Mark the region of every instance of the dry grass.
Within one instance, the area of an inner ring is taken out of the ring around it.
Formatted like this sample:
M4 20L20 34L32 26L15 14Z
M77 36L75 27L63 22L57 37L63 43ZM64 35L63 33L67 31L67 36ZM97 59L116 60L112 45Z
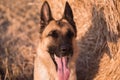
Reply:
M76 68L77 66L77 74L78 80L120 80L120 0L68 0L73 10L74 16L78 31L78 38L77 36L78 44L80 49L79 54L80 52L79 59L78 57ZM44 1L45 0L39 1L41 0L22 0L18 1L14 0L8 1L10 0L1 0L0 3L0 80L33 80L33 67L34 57L36 53L36 49L37 43L39 39L39 14L41 5ZM62 15L64 9L65 1L65 0L50 0L48 1L51 7L53 15L55 19L59 19Z

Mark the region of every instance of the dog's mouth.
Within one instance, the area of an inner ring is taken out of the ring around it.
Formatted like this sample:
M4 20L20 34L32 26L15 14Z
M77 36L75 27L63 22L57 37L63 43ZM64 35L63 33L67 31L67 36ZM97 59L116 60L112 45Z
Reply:
M54 62L57 66L57 71L59 80L68 80L70 72L69 68L68 67L69 58L71 57L67 56L63 56L59 57L54 54Z
M68 80L70 73L69 65L70 59L71 58L73 54L73 49L72 51L71 47L64 51L63 49L62 51L57 48L54 46L55 47L51 46L53 47L49 47L48 53L49 52L52 59L56 67L56 69L58 76L59 79L57 80Z

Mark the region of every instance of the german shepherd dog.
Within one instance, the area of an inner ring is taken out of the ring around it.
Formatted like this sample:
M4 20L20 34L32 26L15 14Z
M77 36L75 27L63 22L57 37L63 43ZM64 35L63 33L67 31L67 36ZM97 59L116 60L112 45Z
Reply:
M35 58L34 67L34 80L77 80L76 77L76 73L75 64L77 56L77 51L78 53L76 40L77 32L75 23L73 19L73 15L72 10L68 2L66 2L65 7L64 13L61 19L59 20L55 20L52 16L51 10L49 5L47 1L45 1L42 6L40 16L40 40L38 45L37 54Z

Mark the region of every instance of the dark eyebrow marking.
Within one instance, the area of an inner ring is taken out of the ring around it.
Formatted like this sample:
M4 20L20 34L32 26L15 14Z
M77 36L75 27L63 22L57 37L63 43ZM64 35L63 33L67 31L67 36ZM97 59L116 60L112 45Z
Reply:
M64 25L64 24L61 20L57 20L56 23L61 27L65 26Z

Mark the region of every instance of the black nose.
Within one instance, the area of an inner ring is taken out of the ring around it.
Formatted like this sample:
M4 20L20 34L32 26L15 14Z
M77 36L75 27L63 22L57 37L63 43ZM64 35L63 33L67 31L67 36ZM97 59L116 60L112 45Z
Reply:
M61 46L60 48L61 52L65 53L66 52L68 51L68 47L66 46Z

